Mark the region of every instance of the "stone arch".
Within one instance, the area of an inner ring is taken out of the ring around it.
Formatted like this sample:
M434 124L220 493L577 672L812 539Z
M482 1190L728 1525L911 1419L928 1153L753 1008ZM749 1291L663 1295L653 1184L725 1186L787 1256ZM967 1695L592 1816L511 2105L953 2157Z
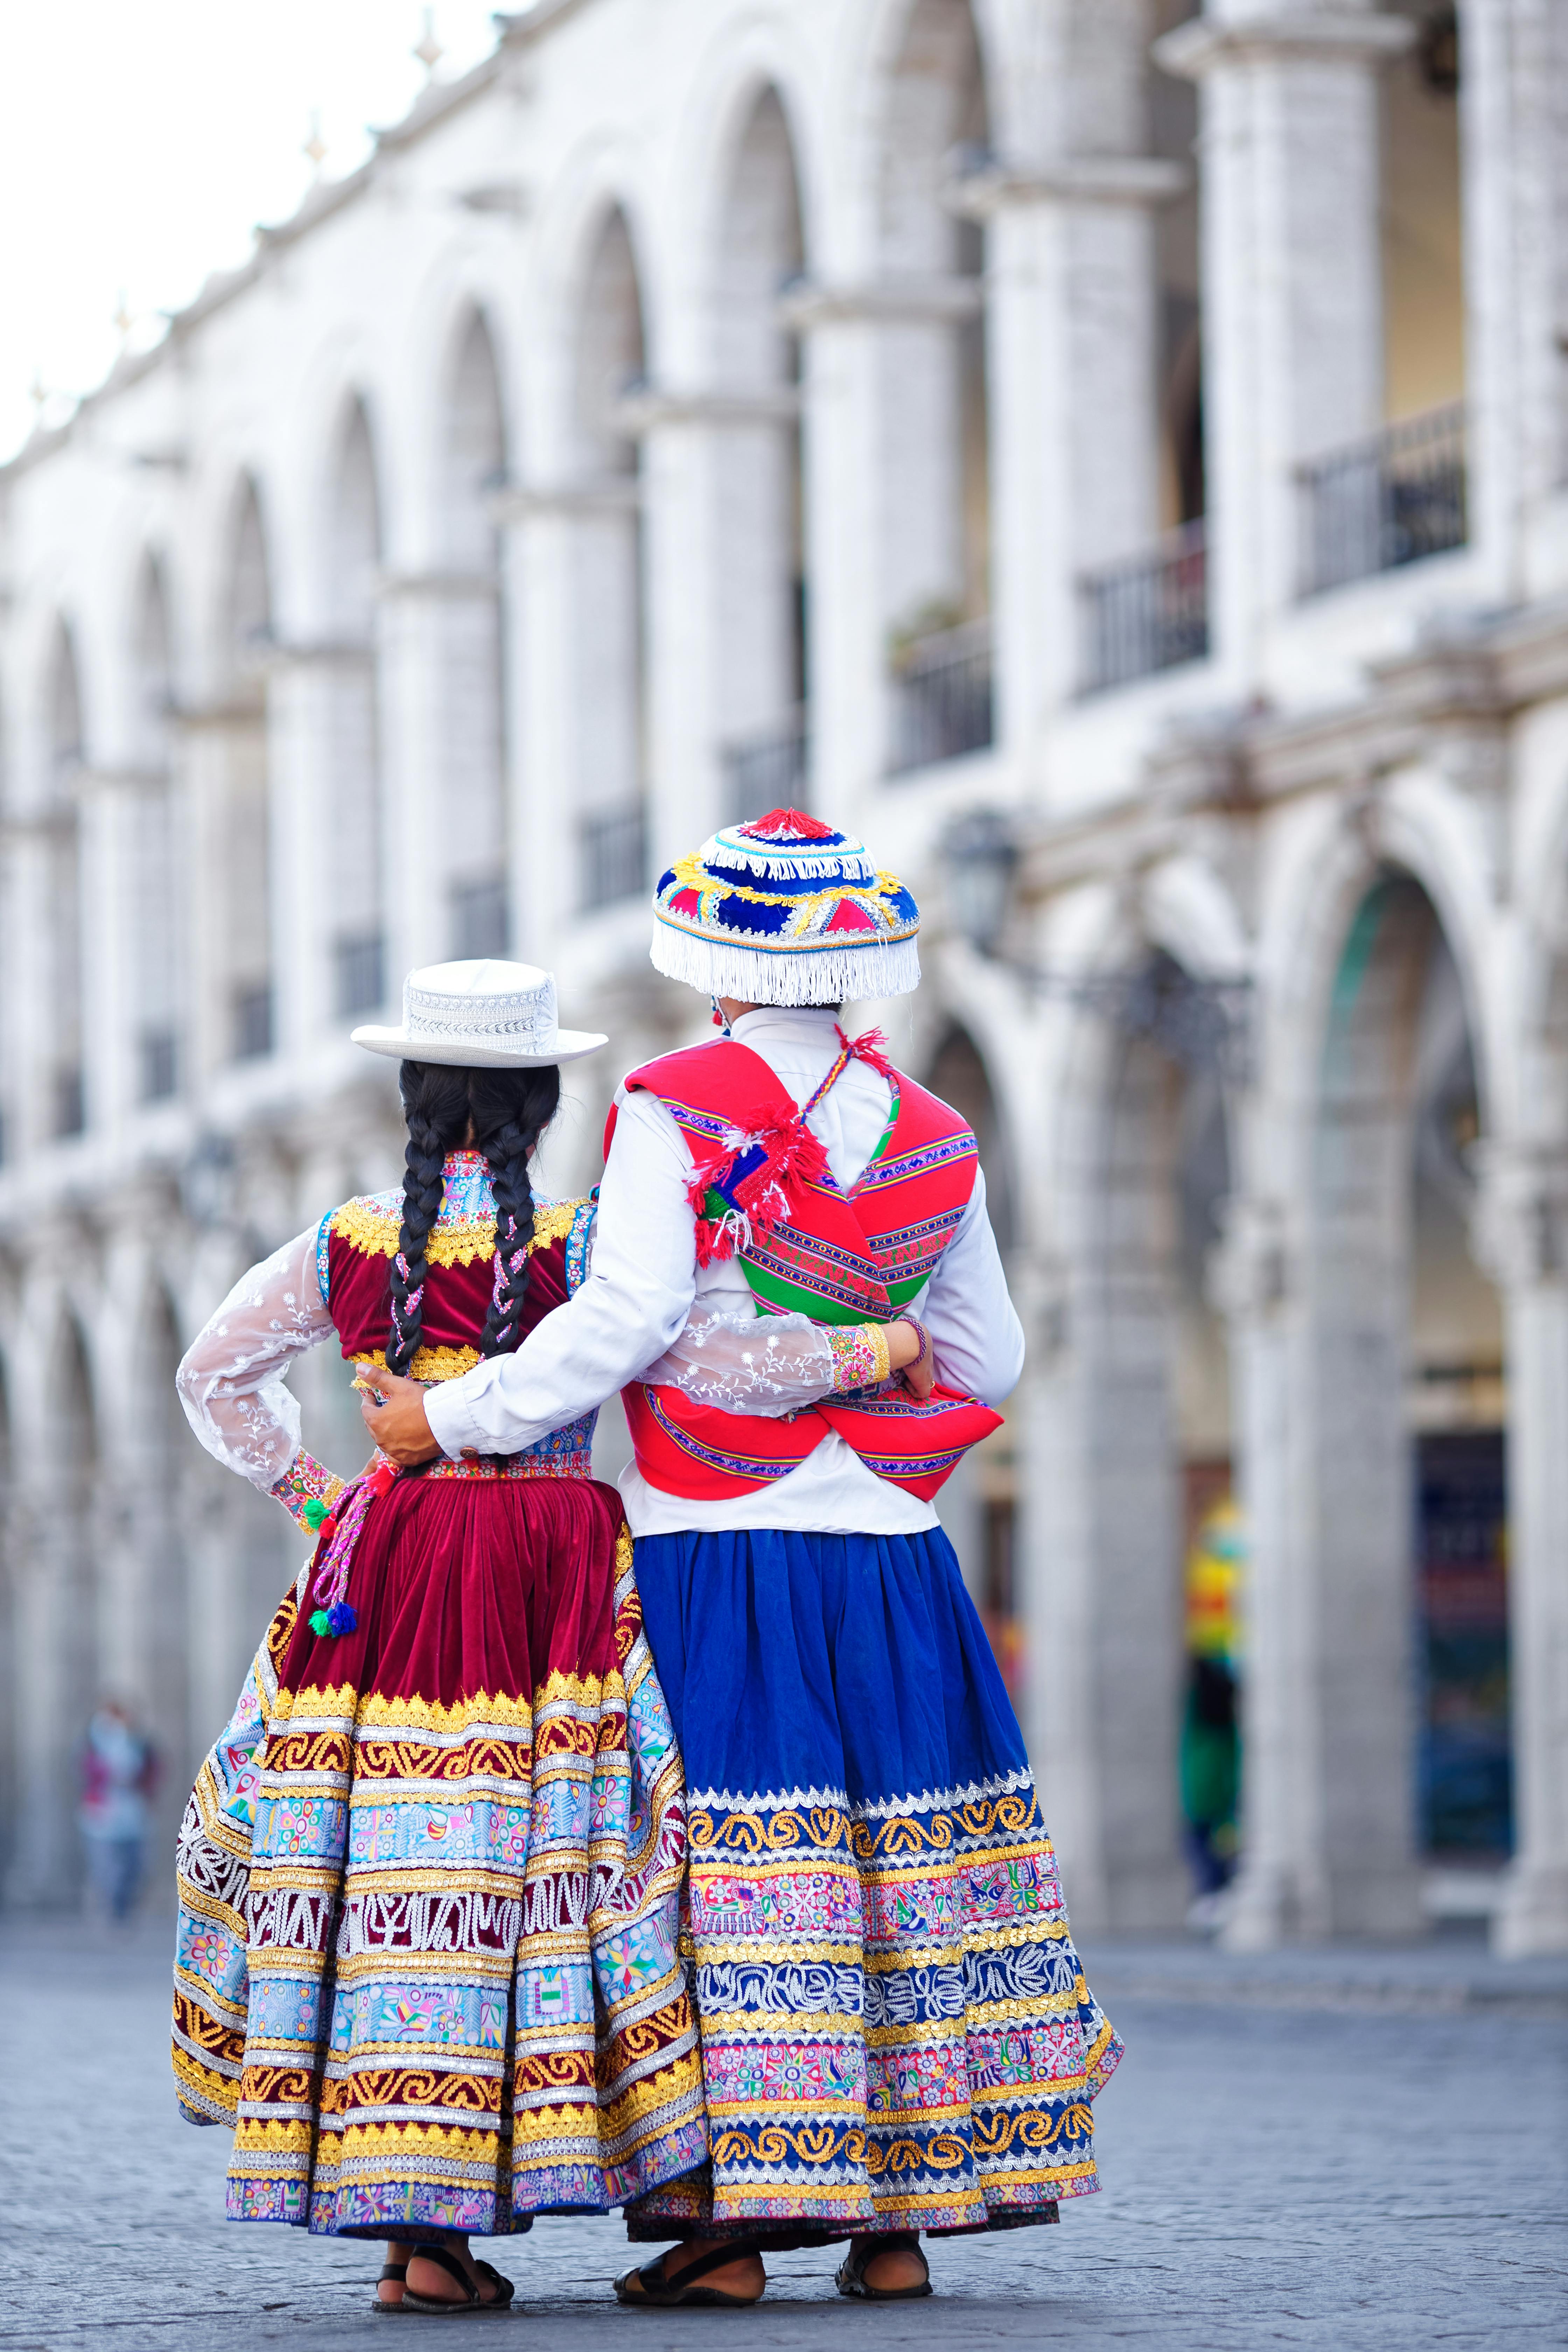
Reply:
M442 803L453 815L447 886L450 951L457 956L505 956L509 940L506 774L508 766L504 651L507 641L504 576L493 502L509 477L510 440L501 372L492 323L484 307L469 304L451 338L441 384L437 462L437 542L450 578L435 618L443 638L441 668L447 689L442 750L447 767Z
M146 1102L174 1095L179 1083L182 958L184 909L179 895L173 720L174 699L173 618L164 562L153 549L143 550L132 589L129 627L129 671L135 774L124 818L128 893L132 909L128 947L138 1096Z
M980 37L970 0L913 0L887 69L879 111L876 225L879 275L889 295L908 305L886 318L878 343L882 478L879 523L883 614L893 698L891 755L899 767L913 766L990 741L989 671L955 681L950 665L976 652L973 639L990 609L991 550L989 416L984 306L984 229L946 205L943 187L955 151L989 149L990 114ZM962 716L954 708L955 692L966 698Z
M570 776L578 816L579 899L589 909L634 895L644 887L647 863L647 721L645 566L638 441L622 405L645 382L647 346L640 275L627 215L619 203L611 203L587 242L570 335L571 415L579 482L572 538L572 608L576 726Z
M331 744L331 766L321 783L327 867L331 876L331 1013L341 1020L360 1017L379 1008L384 998L384 852L378 675L378 597L384 534L381 471L369 408L363 394L353 391L344 399L331 441L326 501L325 587L331 635L317 676L295 688L319 695L330 707L319 713L319 740Z
M719 744L724 823L801 798L805 782L808 678L799 340L779 320L779 295L806 265L801 193L794 141L781 93L771 82L758 91L738 127L726 163L717 215L710 303L711 376L720 396L753 404L756 421L735 422L716 439L713 488L718 542L714 722Z

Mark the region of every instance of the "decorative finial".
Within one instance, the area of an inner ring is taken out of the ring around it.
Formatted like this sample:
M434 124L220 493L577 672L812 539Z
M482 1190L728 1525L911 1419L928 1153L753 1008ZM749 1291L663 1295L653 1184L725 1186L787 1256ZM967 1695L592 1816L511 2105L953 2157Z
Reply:
M410 53L425 66L427 80L434 80L437 65L446 52L436 37L434 31L434 8L427 6L423 9L423 30L421 38Z
M320 110L315 109L310 112L309 135L300 151L310 163L315 176L320 178L323 163L329 151L321 136Z

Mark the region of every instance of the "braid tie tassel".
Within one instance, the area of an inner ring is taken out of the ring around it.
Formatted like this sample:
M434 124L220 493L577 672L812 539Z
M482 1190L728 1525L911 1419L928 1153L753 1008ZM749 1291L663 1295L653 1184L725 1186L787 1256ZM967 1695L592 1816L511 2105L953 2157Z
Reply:
M392 1462L381 1457L369 1471L353 1482L338 1496L332 1515L322 1519L319 1533L319 1545L311 1589L317 1606L308 1621L318 1638L335 1638L355 1631L358 1614L345 1596L358 1538L373 1504L388 1492L401 1473Z

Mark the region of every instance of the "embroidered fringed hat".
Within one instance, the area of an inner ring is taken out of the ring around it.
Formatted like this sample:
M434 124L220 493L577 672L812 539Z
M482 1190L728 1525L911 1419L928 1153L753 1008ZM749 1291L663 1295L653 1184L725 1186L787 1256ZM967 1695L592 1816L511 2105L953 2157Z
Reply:
M660 877L655 896L656 926L650 954L656 969L710 995L777 1005L831 1004L911 992L919 985L918 907L897 877L876 869L862 843L797 810L779 809L750 822L724 828Z

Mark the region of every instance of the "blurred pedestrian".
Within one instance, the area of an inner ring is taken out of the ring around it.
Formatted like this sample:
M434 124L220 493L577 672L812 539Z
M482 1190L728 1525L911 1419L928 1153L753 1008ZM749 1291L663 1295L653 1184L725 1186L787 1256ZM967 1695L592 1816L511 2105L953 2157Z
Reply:
M127 1923L134 1910L142 1885L150 1822L150 1801L157 1781L158 1758L153 1744L140 1730L127 1706L115 1697L102 1698L89 1721L82 1755L79 1819L87 1851L89 1887L105 1915L120 1924Z
M1241 1753L1238 1706L1239 1589L1244 1549L1243 1524L1237 1505L1227 1497L1205 1515L1186 1564L1186 1617L1187 1685L1181 1737L1179 1778L1185 1847L1196 1886L1187 1925L1200 1932L1213 1932L1223 1921L1225 1894L1237 1864Z

